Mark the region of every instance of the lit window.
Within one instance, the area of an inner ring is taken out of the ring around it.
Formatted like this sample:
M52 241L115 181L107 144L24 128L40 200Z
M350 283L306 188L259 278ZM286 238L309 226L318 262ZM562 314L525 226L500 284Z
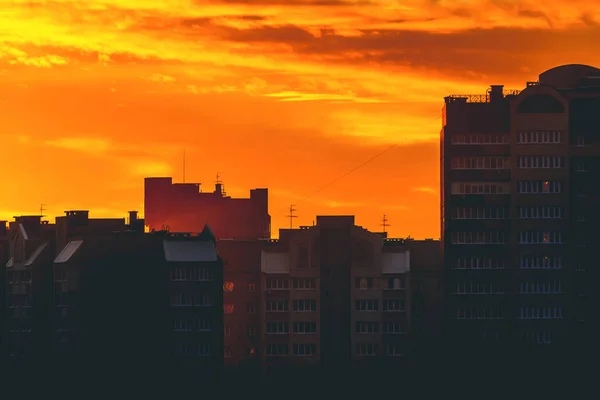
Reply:
M543 233L543 243L549 243L549 238L550 234L548 233Z
M248 283L248 291L251 291L252 292L256 291L256 284L254 283Z
M227 314L232 314L234 311L234 305L232 304L225 304L224 307L224 313Z
M543 184L543 191L544 193L548 193L549 191L549 183L548 181L544 181Z
M223 287L224 291L230 292L234 290L234 282L230 281L228 281L224 283Z

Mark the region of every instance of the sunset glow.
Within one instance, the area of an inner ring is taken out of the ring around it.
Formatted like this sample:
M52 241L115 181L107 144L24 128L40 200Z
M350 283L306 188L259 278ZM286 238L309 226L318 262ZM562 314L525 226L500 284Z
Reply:
M173 176L175 181L182 181L184 148L186 156L186 182L201 182L206 190L212 190L218 171L229 196L247 197L251 188L269 187L273 232L289 224L285 216L291 203L297 207L296 225L311 225L316 215L356 214L356 223L377 232L385 213L389 222L391 236L439 237L439 136L443 96L460 93L484 94L489 84L504 84L507 89L521 89L545 70L561 64L579 63L599 66L600 11L596 0L549 1L473 0L87 0L2 0L0 10L0 145L4 167L0 180L4 193L0 202L0 220L40 212L40 203L52 218L69 209L90 209L90 217L125 217L127 210L142 210L144 176ZM331 185L325 186L394 144L390 150Z

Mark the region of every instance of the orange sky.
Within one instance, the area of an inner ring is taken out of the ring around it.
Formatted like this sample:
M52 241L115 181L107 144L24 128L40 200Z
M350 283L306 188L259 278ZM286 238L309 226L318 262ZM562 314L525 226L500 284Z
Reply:
M388 214L391 236L439 237L439 162L438 137L444 95L459 93L484 93L489 84L505 84L507 88L521 88L545 69L564 63L600 64L600 12L596 0L544 1L479 0L89 0L2 0L0 10L0 148L2 156L0 219L39 212L41 202L52 217L68 209L90 209L93 217L124 216L128 209L143 209L143 176L172 176L182 179L182 148L187 148L187 179L213 187L216 171L222 175L228 194L247 197L250 187L269 187L273 229L287 226L285 215L289 204L297 203L297 224L311 224L317 214L355 214L359 225L379 231L382 214ZM393 144L398 146L307 200L301 199Z

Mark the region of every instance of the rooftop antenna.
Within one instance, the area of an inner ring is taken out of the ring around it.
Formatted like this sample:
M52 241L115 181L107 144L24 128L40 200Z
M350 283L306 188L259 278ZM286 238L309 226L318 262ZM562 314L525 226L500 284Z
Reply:
M40 215L41 217L45 216L43 214L45 210L46 212L46 208L44 208L45 204L41 204L40 207Z
M290 220L290 229L294 228L293 227L293 218L297 218L298 216L293 213L297 211L294 207L296 206L294 205L290 205L289 210L289 215L287 216Z
M218 184L220 184L223 182L220 179L220 175L217 171L216 178L216 182L214 183Z
M388 222L387 216L385 215L383 215L382 222L381 226L383 227L383 231L385 234L387 227L392 226L386 222Z
M185 183L185 176L186 160L186 156L185 147L183 150L183 183Z

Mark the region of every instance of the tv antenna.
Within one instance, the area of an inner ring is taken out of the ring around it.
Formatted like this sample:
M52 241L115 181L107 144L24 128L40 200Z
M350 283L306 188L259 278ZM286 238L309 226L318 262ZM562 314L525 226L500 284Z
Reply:
M184 147L183 152L183 183L185 183L185 176L186 170L185 172L186 164L186 152Z
M220 184L223 182L220 179L220 175L217 171L216 178L215 184L216 182L216 184Z
M383 227L383 231L385 234L387 227L392 226L386 222L388 222L387 216L385 215L383 215L382 222L381 226Z
M293 218L297 218L298 216L293 214L298 210L295 209L295 205L290 205L289 210L289 215L287 216L290 220L290 229L294 228L293 227Z
M41 204L40 207L40 216L43 216L41 217L45 216L43 214L45 210L46 212L45 204Z

